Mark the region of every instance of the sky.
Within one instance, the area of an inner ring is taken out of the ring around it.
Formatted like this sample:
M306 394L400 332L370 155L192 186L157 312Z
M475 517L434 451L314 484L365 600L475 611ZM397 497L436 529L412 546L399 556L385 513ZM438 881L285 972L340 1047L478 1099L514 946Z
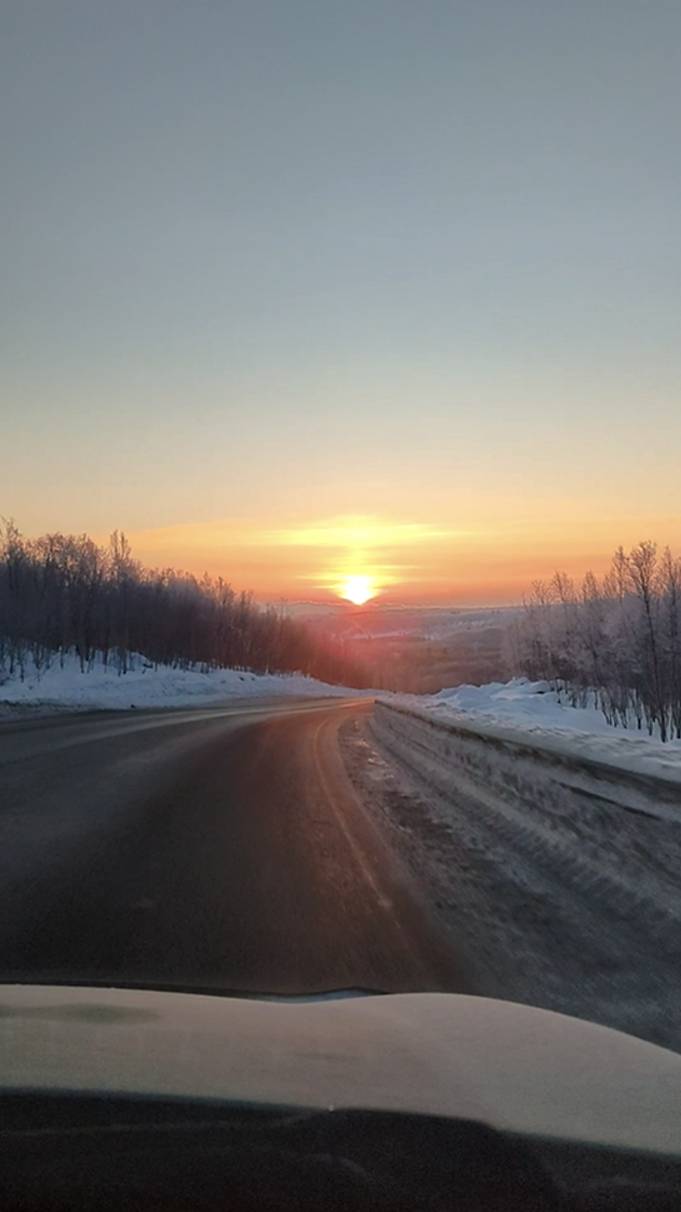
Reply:
M387 600L491 603L518 600L531 581L557 568L602 570L615 546L650 536L681 551L681 143L681 7L676 0L368 0L329 4L315 0L12 1L4 6L0 57L3 263L0 309L0 515L13 516L24 532L125 530L143 561L218 574L264 598L325 598L351 575L368 575Z

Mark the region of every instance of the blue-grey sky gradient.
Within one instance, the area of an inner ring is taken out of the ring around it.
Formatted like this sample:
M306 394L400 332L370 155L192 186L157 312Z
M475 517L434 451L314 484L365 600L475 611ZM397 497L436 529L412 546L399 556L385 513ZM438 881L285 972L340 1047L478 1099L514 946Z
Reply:
M2 14L2 482L0 506L27 528L140 529L230 517L317 517L364 512L448 520L479 514L516 508L524 518L554 502L568 519L571 499L588 502L614 520L624 511L677 516L681 441L681 154L681 6L677 0L420 0L343 1L109 0L11 0Z

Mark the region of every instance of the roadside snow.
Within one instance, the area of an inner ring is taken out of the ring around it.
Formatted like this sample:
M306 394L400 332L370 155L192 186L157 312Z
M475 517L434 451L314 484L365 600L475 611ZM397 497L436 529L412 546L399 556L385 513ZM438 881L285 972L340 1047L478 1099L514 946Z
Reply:
M681 1051L681 904L678 873L681 866L681 780L630 774L581 761L578 748L557 756L536 745L496 739L501 726L453 723L452 719L379 701L372 715L347 720L341 733L346 765L360 797L388 835L420 887L429 912L438 920L460 961L471 992L542 1006L607 1024Z
M644 731L616 729L609 725L599 709L592 705L584 708L572 707L544 682L530 682L524 679L515 679L506 683L492 683L478 687L466 685L444 690L433 696L397 695L384 696L390 705L488 736L492 739L525 745L576 760L588 760L629 772L681 780L681 741L675 740L664 744Z
M463 685L443 690L429 699L436 707L468 714L485 715L499 721L607 735L622 735L622 730L614 729L606 720L602 712L593 702L585 707L572 707L564 695L560 696L545 681L531 682L521 677L505 683L491 683L480 686ZM624 731L625 736L631 734L646 740L654 740L644 731L639 732L634 726Z
M112 667L105 668L99 657L91 670L82 674L77 656L69 653L61 667L58 657L54 658L50 668L39 674L30 664L22 682L18 675L3 681L0 673L0 708L10 711L16 708L44 708L76 710L99 709L123 709L149 707L179 707L221 702L229 699L266 696L354 696L363 692L324 683L302 675L262 675L236 670L217 670L207 673L163 667L155 669L139 655L132 657L132 668L120 676Z

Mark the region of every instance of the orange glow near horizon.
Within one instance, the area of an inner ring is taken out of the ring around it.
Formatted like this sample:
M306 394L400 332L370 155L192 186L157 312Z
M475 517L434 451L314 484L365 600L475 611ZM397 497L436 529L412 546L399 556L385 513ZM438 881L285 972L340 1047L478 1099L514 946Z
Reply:
M433 522L380 515L336 514L323 517L279 519L234 517L128 532L134 555L149 567L176 567L200 576L206 571L231 583L238 590L252 590L259 601L332 601L342 598L359 606L380 594L382 603L428 604L445 603L481 605L520 602L535 579L548 579L557 568L579 581L588 569L603 575L619 542L627 548L643 538L655 538L661 548L668 542L675 552L681 545L681 521L672 515L594 515L589 505L574 500L563 514L549 505L530 514L488 500L485 510L462 500L455 518ZM107 533L94 535L101 542L108 541Z
M357 606L361 606L376 596L377 590L374 583L374 579L369 575L363 574L347 575L338 588L339 596Z

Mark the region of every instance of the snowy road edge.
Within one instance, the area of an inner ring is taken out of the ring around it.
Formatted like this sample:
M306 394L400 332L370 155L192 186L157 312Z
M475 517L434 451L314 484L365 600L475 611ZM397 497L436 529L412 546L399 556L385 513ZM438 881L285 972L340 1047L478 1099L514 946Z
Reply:
M375 707L378 722L382 711L411 723L403 739L418 742L419 726L426 729L432 740L438 736L442 742L436 746L439 758L447 760L451 755L446 746L446 737L465 742L481 742L501 755L532 759L553 770L561 782L571 784L574 790L593 795L596 787L602 798L633 810L675 821L681 821L681 768L661 767L648 761L648 748L630 755L626 749L637 743L621 737L606 739L575 733L565 735L498 724L492 721L452 719L450 713L446 718L426 708L378 698Z

